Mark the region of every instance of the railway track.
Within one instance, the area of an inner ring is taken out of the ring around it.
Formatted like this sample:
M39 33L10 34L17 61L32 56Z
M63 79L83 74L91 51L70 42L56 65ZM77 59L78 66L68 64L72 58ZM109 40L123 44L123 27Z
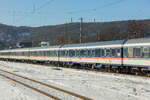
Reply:
M48 84L46 83L41 82L27 77L20 75L19 75L15 73L9 72L5 70L0 69L0 76L1 76L19 84L31 89L32 90L33 90L45 96L46 96L51 99L58 100L92 100L92 99L78 94L62 89ZM7 65L2 65L4 66L5 66ZM0 64L1 65L3 64Z

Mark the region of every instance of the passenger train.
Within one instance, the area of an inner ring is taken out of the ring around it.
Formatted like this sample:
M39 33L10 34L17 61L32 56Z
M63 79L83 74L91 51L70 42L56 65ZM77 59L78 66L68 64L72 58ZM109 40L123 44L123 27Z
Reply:
M115 71L124 71L131 72L131 71L135 72L150 73L150 38L140 38L136 39L118 40L113 41L99 42L89 43L73 44L69 44L57 46L43 47L23 48L18 49L2 50L0 52L0 59L3 60L17 60L24 61L37 62L41 62L45 63L46 62L58 64L62 66L73 66L78 65L87 66L93 68L98 68L103 67L107 69L111 69Z

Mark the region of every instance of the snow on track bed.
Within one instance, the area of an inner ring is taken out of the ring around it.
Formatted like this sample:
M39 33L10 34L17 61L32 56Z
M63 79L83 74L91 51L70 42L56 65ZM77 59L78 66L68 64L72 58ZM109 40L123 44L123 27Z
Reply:
M73 100L92 100L90 99L77 94L72 93L68 91L64 90L58 88L44 83L34 80L31 79L23 76L6 71L0 69L0 76L2 76L17 83L18 83L27 87L44 95L54 99L57 100L66 100L64 99ZM37 84L39 85L35 85L35 83ZM42 86L42 87L40 86L41 84ZM59 93L62 92L61 94ZM65 95L68 94L70 95ZM31 85L28 85L29 84ZM39 88L41 89L38 89Z
M62 68L58 69L58 68L45 67L41 65L25 64L21 63L17 63L0 61L0 64L7 65L7 67L5 67L0 65L0 69L1 69L16 73L20 75L26 76L33 79L41 81L45 83L50 84L57 87L68 90L69 91L74 92L93 99L96 100L144 100L149 100L150 96L150 78L138 77L131 76L121 75L106 73L101 73L82 71L78 71L71 69ZM66 98L65 98L65 100L71 100ZM46 100L44 99L43 99L41 100Z

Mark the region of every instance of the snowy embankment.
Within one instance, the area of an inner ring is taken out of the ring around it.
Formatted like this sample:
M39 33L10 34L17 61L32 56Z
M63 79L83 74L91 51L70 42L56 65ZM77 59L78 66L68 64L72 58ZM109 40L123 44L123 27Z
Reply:
M60 69L38 65L27 64L19 63L6 62L0 61L0 69L1 69L13 72L27 77L47 83L58 87L66 90L74 92L93 99L96 100L149 100L150 96L150 78L137 77L131 76L119 75L115 74L103 73L90 72L84 71L77 71L72 69L60 68ZM33 91L22 86L14 85L15 83L12 82L4 78L0 77L0 86L1 84L0 91L0 96L1 96L0 100L18 100L18 98L21 98L21 100L43 100L41 96L37 97L38 93L32 92ZM7 67L5 66L1 66L3 65L7 65ZM16 97L17 99L14 98Z

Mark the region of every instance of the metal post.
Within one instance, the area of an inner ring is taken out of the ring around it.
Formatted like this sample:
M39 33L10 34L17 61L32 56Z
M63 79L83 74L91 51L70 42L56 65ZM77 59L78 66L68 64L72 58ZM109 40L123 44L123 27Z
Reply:
M83 25L82 27L83 19L81 16L80 21L80 43L82 43L82 31Z

